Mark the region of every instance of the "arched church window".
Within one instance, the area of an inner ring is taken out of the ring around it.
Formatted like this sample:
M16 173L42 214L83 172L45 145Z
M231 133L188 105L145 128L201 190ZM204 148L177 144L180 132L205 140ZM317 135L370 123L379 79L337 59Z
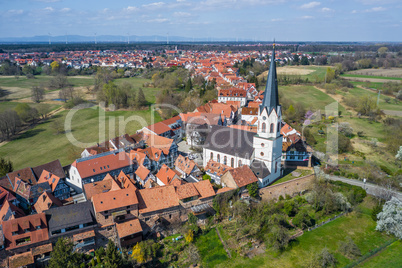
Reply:
M224 156L224 163L222 164L227 165L227 158L228 157Z
M273 133L274 131L274 125L275 124L271 123L270 128L270 133Z
M211 152L210 155L210 159L213 159L213 152Z
M217 162L220 163L220 156L221 155L217 154Z
M241 167L242 165L242 161L240 160L238 160L238 167Z
M235 168L234 167L234 158L231 158L231 167Z
M266 131L266 123L262 123L262 132L265 133Z

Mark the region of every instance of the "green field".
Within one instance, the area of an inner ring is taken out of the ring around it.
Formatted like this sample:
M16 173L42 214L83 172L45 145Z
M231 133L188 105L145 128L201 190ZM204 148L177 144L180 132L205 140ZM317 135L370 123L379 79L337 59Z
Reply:
M20 103L16 102L0 102L0 113L6 111L4 110L13 109ZM44 104L45 105L50 107L50 110L53 110L58 108L62 105L52 104ZM33 103L29 103L30 106L35 108L36 107L43 104L41 104Z
M337 267L343 267L353 261L339 252L339 242L344 240L348 236L352 238L359 248L363 255L392 239L392 237L380 232L375 231L376 224L371 218L371 209L372 205L371 198L367 197L361 207L360 212L353 212L348 215L337 219L329 223L310 232L305 232L303 235L292 242L289 249L280 254L277 254L269 250L262 254L251 259L237 257L226 261L219 264L219 267L306 267L305 265L314 258L314 254L320 252L325 246L337 258ZM395 257L394 261L402 262L402 255ZM382 266L386 268L392 266Z
M298 178L312 174L312 172L311 170L307 170L295 169L297 170L289 169L285 169L284 174L284 176L278 180L273 183L272 185L274 185L288 181L293 179ZM300 176L297 177L293 176L291 172L293 172L294 171L300 173Z
M26 88L30 88L35 85L39 85L42 84L46 85L53 77L54 76L40 75L39 76L35 76L35 79L28 79L27 77L23 76L19 76L18 79L12 76L13 77L9 76L3 77L5 76L0 76L0 87L13 87ZM72 77L67 77L68 82L72 84L74 87L83 86L89 86L94 84L94 80L92 76L84 76L78 77L70 76Z
M303 104L306 109L310 109L311 111L315 111L320 109L325 113L325 106L332 103L337 102L333 98L312 86L300 85L292 85L290 86L279 86L279 90L283 95L284 97L292 100L297 103L297 102ZM345 110L343 106L339 105L339 110L344 111Z
M40 124L28 131L24 133L14 140L0 147L0 156L8 158L14 163L14 169L18 169L26 167L39 165L56 159L60 159L62 165L71 164L75 159L72 157L70 152L73 146L69 141L65 134L55 134L52 121L61 119L63 123L69 111L64 111L59 113L45 123ZM106 112L105 127L106 131L104 134L106 138L111 138L123 133L133 134L142 127L151 124L151 114L150 110L143 110L139 111L122 111ZM97 142L102 142L106 139L99 140L99 108L96 106L80 110L72 117L72 133L77 140L83 143L94 144ZM139 120L128 123L125 129L119 129L123 124L119 124L122 119L126 119L130 116L138 116ZM155 114L155 123L161 120L158 114ZM79 147L79 151L84 150Z
M402 80L402 78L396 77L377 76L364 75L352 74L344 74L340 76L343 77L348 77L365 78L380 79L395 80Z
M143 84L147 82L152 82L150 81L152 80L143 78L132 77L130 78L122 78L114 80L117 86L127 82L131 84L133 88L136 92L141 87L147 100L151 103L155 103L155 98L160 89L158 88L143 87Z
M396 267L401 267L402 265L402 241L398 240L400 241L396 241L381 251L365 261L356 267L363 268L373 268Z
M356 87L354 88L350 88L347 93L340 90L337 91L337 94L343 95L347 98L358 98L364 95L368 95L372 97L377 101L378 95L378 93L369 90ZM397 99L384 95L380 95L379 107L380 109L391 110L402 111L402 106L399 100L396 104L395 100ZM387 101L384 100L388 98L389 98L391 99L389 103L385 102Z
M227 260L228 258L227 254L219 238L215 229L211 229L208 233L200 236L196 238L195 243L199 251L202 262L205 267L214 267L218 264L223 262Z
M311 81L318 82L322 82L325 80L325 76L328 66L306 66L307 69L313 70L315 71L307 75L302 75L302 78L308 78L310 82Z

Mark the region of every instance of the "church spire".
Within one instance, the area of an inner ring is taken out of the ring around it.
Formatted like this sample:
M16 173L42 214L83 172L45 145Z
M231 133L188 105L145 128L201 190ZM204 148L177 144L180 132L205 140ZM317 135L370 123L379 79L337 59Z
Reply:
M267 109L269 115L274 108L276 110L279 105L278 92L277 76L276 72L275 55L275 41L273 45L273 50L271 58L270 66L268 74L266 86L264 94L264 98L262 103L260 106L260 114L264 108L268 108Z

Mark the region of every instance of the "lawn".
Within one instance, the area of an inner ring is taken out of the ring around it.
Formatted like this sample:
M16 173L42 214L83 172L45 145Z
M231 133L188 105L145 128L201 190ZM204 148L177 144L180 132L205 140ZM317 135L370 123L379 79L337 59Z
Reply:
M376 102L379 94L377 93L369 90L356 87L354 88L350 88L348 92L344 92L339 90L336 93L344 96L347 98L358 98L364 95L368 95L375 99ZM380 109L402 111L402 106L400 102L399 100L397 104L395 101L397 99L384 95L380 95L379 107ZM385 99L391 99L389 103L386 102Z
M402 262L402 256L401 258L402 248L402 241L398 240L400 241L396 241L381 251L365 261L357 266L355 267L364 268L373 268L378 267L376 268L391 267L400 267Z
M290 86L279 86L279 92L282 92L284 97L292 100L297 103L298 102L304 105L305 108L315 111L321 109L323 114L325 111L325 106L333 103L337 101L325 93L317 89L313 86L299 85L292 85ZM340 104L339 109L343 111L345 110Z
M214 267L218 264L223 262L227 260L228 258L227 254L219 238L215 229L211 229L209 232L196 238L195 243L199 251L201 258L204 267Z
M53 77L53 76L44 75L35 76L35 79L29 79L25 76L20 76L17 78L13 76L0 76L0 87L12 87L27 88L29 89L33 86L42 84L46 85ZM83 86L88 86L94 84L94 80L92 76L78 76L80 77L69 76L67 78L68 82L72 84L74 87Z
M371 210L373 203L371 197L367 197L361 205L360 212L353 212L346 216L341 217L310 232L306 232L300 237L291 243L290 248L280 254L275 253L270 250L263 254L255 257L251 259L247 258L237 258L228 260L220 264L219 267L302 267L306 265L306 262L314 258L314 254L326 247L337 259L337 267L342 267L353 261L347 258L338 251L339 242L344 240L348 236L352 238L359 248L363 255L392 239L392 237L380 232L375 231L376 224L371 218ZM402 256L397 256L399 263L402 261Z
M71 153L72 150L77 151L82 151L83 149L72 145L65 134L55 134L53 127L53 121L60 120L64 123L66 117L69 111L63 111L47 121L37 126L21 135L16 139L0 147L0 156L9 158L14 163L14 169L18 169L26 167L39 165L56 159L60 159L62 165L71 164L75 159L75 155ZM138 130L151 123L151 114L150 110L131 111L117 111L105 113L105 123L100 125L105 127L105 132L99 133L100 124L99 121L100 109L96 106L80 110L72 117L72 133L75 139L83 143L89 143L85 146L93 145L97 142L102 142L109 137L111 138L123 133L133 134ZM122 120L126 119L131 116L137 116L135 121L128 123L125 128ZM155 123L161 120L158 114L155 114ZM100 138L100 134L105 136Z
M0 102L0 113L6 111L4 110L13 109L20 103L16 102L10 102L6 101L8 102ZM43 104L49 106L51 110L53 110L58 108L62 105L52 104ZM39 105L42 105L42 102L41 104L33 103L29 103L30 106L35 108L36 107Z
M310 80L308 81L318 82L322 82L325 80L325 76L328 66L308 66L307 68L315 71L307 75L302 76L303 78L307 78Z
M131 84L133 88L133 90L137 91L141 87L143 91L146 98L149 103L155 103L155 99L156 95L160 90L159 88L143 87L144 83L148 82L148 83L152 82L152 80L143 78L132 77L130 78L122 78L114 80L115 81L116 85L120 85L123 83L127 82Z
M293 179L298 178L312 174L312 170L307 170L295 169L297 170L289 169L285 169L284 174L284 176L276 181L271 185L273 185L285 182ZM292 171L293 172L301 173L299 174L301 175L296 177L292 175Z
M396 77L377 76L364 75L354 74L344 74L340 76L343 77L348 77L365 78L370 78L379 79L396 80L402 80L402 78Z

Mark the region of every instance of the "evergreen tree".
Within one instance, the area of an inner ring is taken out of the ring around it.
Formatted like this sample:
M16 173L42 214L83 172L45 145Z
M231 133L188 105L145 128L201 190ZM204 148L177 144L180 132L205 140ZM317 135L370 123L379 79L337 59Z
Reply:
M192 82L190 77L187 81L185 88L185 91L188 92L192 89L193 85L192 87Z
M50 255L49 266L47 267L54 268L52 267L57 268L63 267L70 268L80 267L81 263L83 263L83 255L78 253L73 252L73 245L72 241L66 238L59 238L53 250Z
M13 166L11 161L6 159L2 157L0 159L0 177L2 177L6 175L8 173L13 171Z
M138 107L142 107L146 105L147 102L146 101L145 96L143 92L142 88L140 88L136 97L137 102L136 102Z
M104 259L105 267L110 267L117 268L122 266L123 264L122 255L118 252L117 248L112 240L109 240L106 250L106 254Z

